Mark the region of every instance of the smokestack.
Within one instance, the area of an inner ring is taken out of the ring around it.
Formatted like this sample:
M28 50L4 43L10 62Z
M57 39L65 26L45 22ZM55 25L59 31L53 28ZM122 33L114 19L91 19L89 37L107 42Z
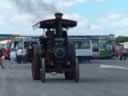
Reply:
M56 33L57 37L61 37L62 35L62 30L63 32L62 25L62 20L63 14L61 13L55 13L55 17L56 21L55 19L56 23Z
M63 15L62 13L55 13L55 18L58 19L62 19Z

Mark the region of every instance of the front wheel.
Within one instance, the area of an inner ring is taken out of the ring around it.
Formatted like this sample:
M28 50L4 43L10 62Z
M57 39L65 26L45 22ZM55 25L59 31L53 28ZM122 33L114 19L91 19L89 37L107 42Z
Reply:
M38 46L35 46L32 51L33 52L32 61L32 76L33 80L40 80L40 62L41 64L40 59L39 50Z
M41 63L41 81L44 83L46 80L46 73L45 70L46 72L45 60L46 59L42 58Z
M73 76L72 71L70 72L66 72L64 73L66 81L67 80L73 80Z

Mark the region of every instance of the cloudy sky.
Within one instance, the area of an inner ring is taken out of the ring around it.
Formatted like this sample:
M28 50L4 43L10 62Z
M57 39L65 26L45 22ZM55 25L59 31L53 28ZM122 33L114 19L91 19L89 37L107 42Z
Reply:
M39 21L42 20L50 18L54 18L54 13L57 12L63 12L64 14L64 18L73 19L78 21L78 25L75 29L70 29L69 35L102 35L115 34L116 36L121 35L127 35L128 37L128 8L127 3L128 5L128 0L0 0L0 33L14 34L33 35L38 35L42 34L42 30L34 30L32 29L32 25L33 25Z

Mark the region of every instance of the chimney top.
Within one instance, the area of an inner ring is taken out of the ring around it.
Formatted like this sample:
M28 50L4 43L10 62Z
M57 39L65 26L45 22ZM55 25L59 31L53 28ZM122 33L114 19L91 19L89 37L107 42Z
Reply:
M55 18L58 19L62 19L63 14L61 13L55 13Z

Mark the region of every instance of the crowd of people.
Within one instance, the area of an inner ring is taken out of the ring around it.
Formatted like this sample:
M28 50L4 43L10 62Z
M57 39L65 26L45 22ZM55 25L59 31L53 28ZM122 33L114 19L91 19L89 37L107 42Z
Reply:
M16 63L16 62L20 64L21 63L24 61L25 62L24 58L26 57L24 57L26 54L26 49L18 48L20 49L15 50L17 49L12 49L10 53L10 57L11 63Z
M10 53L10 59L12 63L18 63L18 64L30 62L30 56L31 56L29 51L33 52L31 50L24 48L19 48L17 49L12 49Z
M10 50L10 54L9 59L12 65L13 64L18 64L25 63L23 64L30 62L31 62L32 50L32 48L28 47L30 48L19 48L17 49L13 48ZM2 50L0 50L0 65L3 70L4 68L4 66L2 61L3 61L4 58L5 60L4 54Z

